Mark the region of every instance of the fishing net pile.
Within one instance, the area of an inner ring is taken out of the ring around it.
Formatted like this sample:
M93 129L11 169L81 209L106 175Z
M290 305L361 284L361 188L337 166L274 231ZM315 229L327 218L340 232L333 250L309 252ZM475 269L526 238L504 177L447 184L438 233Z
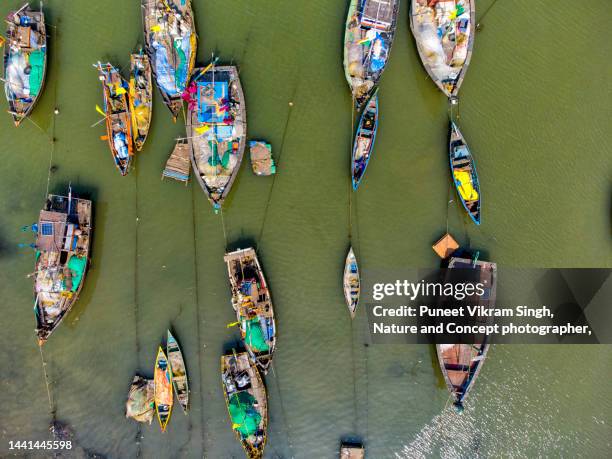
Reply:
M155 410L154 397L154 381L146 379L140 376L135 376L131 385L126 405L126 417L131 418L138 422L147 422L151 424L153 419Z
M154 52L154 62L157 82L163 92L170 96L181 96L186 88L196 48L196 40L193 21L189 14L180 12L177 7L166 1L159 1L147 20L152 24L149 28L150 34L149 40Z
M256 401L254 397L245 391L232 394L229 398L229 402L228 407L233 429L240 433L241 437L245 439L257 433L262 417L255 407Z
M452 91L468 55L468 49L471 31L470 24L470 0L413 0L413 14L414 33L423 58L435 77Z
M8 33L7 52L5 64L5 89L8 100L20 100L24 102L31 102L39 93L42 88L44 73L46 46L46 37L38 31L38 26L34 20L25 13L11 13L6 19L8 26Z

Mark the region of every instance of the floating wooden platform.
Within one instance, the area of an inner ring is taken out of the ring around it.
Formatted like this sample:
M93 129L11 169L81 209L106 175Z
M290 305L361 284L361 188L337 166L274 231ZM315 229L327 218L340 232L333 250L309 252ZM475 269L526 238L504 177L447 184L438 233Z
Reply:
M340 451L340 459L365 459L365 450L363 446L358 444L348 443L342 443Z
M459 245L455 239L448 233L447 233L431 247L441 259L445 259L451 256L459 247Z
M162 180L166 177L174 179L183 182L187 184L189 180L191 164L190 157L190 148L187 140L178 140L170 156L162 173Z

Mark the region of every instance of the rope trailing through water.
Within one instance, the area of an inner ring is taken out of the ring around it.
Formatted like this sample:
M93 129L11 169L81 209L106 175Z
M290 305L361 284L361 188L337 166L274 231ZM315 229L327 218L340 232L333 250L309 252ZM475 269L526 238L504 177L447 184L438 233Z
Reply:
M51 387L51 383L50 383L47 371L47 364L45 361L43 353L42 346L38 345L39 348L44 379L48 397L49 408L49 412L52 417L52 421L55 422L55 414L56 412L54 404L54 400L52 396Z
M278 376L276 375L274 363L273 361L271 364L272 373L274 377L274 381L276 382L276 390L280 404L281 411L282 417L282 423L285 430L285 434L288 442L289 449L293 450L292 442L290 436L290 431L288 427L287 420L287 416L280 388L280 382ZM293 457L293 454L290 456Z
M352 172L353 148L355 129L355 98L352 94L351 101L351 126L349 146L349 184L348 189L349 193L348 198L348 232L349 244L351 244L352 238Z
M204 395L204 391L201 389L203 384L203 377L202 358L201 353L202 345L200 329L199 292L198 250L196 227L196 209L195 200L196 186L192 187L192 220L194 264L195 292L194 290L195 302L196 326L196 331L198 347L197 353L198 357L200 396L201 407L205 407ZM202 449L204 453L204 442L205 436L204 427L205 423L204 416L204 410L200 409L201 417L201 427Z
M278 168L280 164L281 158L284 148L287 133L293 110L294 104L293 100L294 100L298 90L299 82L295 85L292 97L289 103L289 108L282 136L280 149L275 161ZM256 249L258 249L264 232L265 224L267 218L269 207L276 182L277 174L272 175L272 183L270 187L263 215L262 223L260 231L256 241Z

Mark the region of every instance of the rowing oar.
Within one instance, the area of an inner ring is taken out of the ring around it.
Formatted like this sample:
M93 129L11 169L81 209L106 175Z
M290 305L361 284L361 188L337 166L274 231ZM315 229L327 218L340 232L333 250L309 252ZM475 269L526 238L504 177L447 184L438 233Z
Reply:
M107 120L110 115L107 115L97 104L96 106L96 111L103 116L104 116L104 118L95 123L90 126L92 128Z
M200 72L196 78L196 79L203 75L212 67L218 62L219 58L220 57L215 57L213 61L203 69Z

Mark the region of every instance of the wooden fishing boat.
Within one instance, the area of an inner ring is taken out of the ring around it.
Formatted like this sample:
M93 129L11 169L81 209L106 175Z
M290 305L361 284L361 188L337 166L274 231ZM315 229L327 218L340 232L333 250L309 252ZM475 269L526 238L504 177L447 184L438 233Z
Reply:
M16 126L20 125L21 121L29 115L43 92L46 74L47 58L47 42L45 20L41 2L40 11L34 11L27 3L16 11L9 13L6 19L7 27L4 55L4 74L5 92L7 99L10 113Z
M189 390L187 373L185 364L181 350L178 343L169 330L168 329L166 351L172 374L172 381L178 402L182 407L185 414L187 414L189 405Z
M450 128L449 155L450 161L451 176L459 197L465 209L472 220L476 225L480 225L481 221L481 197L480 186L476 169L476 164L464 138L456 124L451 121Z
M351 89L355 109L360 112L362 107L370 98L377 87L388 61L395 34L400 0L351 0L349 7L346 24L344 44L344 64L345 76Z
M345 299L348 308L352 319L355 317L360 295L360 275L357 260L352 247L351 247L346 258L343 279L343 287Z
M143 19L145 48L151 64L156 83L162 95L164 102L170 110L175 121L183 105L183 96L191 77L195 62L197 47L196 29L192 11L191 0L142 0L141 4Z
M247 353L235 353L221 357L221 370L224 395L233 429L245 452L248 459L262 459L266 441L268 417L267 396L265 387L256 365L251 362Z
M241 333L247 352L260 369L266 374L271 364L276 345L276 331L274 313L270 292L254 248L249 248L225 254L224 259L226 263L232 291L232 305L236 313L237 319L236 325L240 325Z
M70 189L68 196L49 195L35 228L37 235L35 245L37 252L34 276L34 308L36 319L36 331L39 345L44 344L76 302L83 286L89 261L92 226L92 201L74 198Z
M104 113L106 121L107 134L104 139L107 140L116 166L120 172L122 176L128 175L133 155L133 146L132 123L129 110L128 95L128 89L118 70L109 63L105 64L98 62L97 67L99 74L99 78L102 83L104 100Z
M475 0L444 0L432 2L427 0L411 0L410 24L420 58L424 67L434 82L447 97L456 97L464 78L470 62L474 45L475 27Z
M475 382L481 370L489 349L489 345L486 336L474 340L476 344L437 344L436 348L439 364L448 389L453 397L455 406L458 410L462 410L464 401ZM484 285L484 295L474 295L465 299L465 303L471 305L480 305L486 307L494 307L496 299L497 267L495 263L466 258L451 257L448 262L445 279L445 283L453 281L451 277L454 270L468 270L472 279ZM491 317L476 317L475 320L480 323L487 324L491 322ZM465 275L461 274L463 280Z
M151 68L149 58L141 52L130 56L131 69L130 73L129 92L129 101L134 145L137 151L141 151L147 138L151 123L153 104L153 92Z
M196 178L215 209L219 209L229 193L239 170L245 152L247 129L245 100L237 69L233 66L215 66L214 63L205 68L195 70L193 79L188 89L189 99L187 135L191 148L191 159Z
M353 148L351 169L353 190L357 190L364 175L373 151L378 125L378 97L376 91L370 99L362 113L356 133Z
M157 416L163 433L165 431L171 415L173 403L173 395L172 372L165 354L160 345L158 352L154 369L155 397L155 404Z

